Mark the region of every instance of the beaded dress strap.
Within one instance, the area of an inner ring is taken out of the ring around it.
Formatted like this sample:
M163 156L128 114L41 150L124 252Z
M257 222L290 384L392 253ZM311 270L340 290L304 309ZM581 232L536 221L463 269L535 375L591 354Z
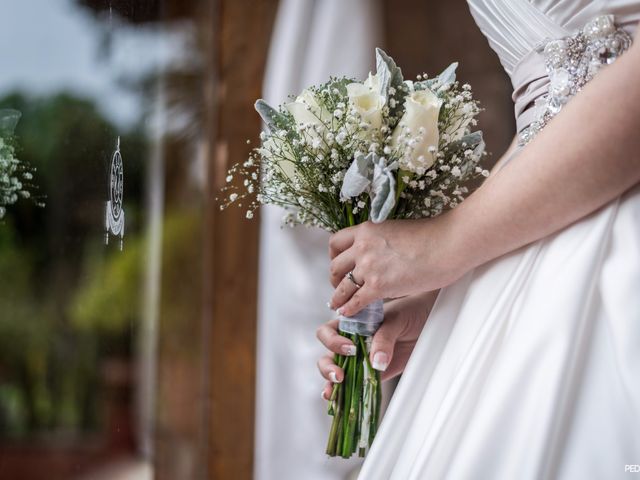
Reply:
M598 72L602 67L612 63L629 48L632 42L631 36L623 30L615 27L613 15L602 15L586 24L584 28L574 34L560 39L546 40L525 60L537 65L534 70L540 71L540 54L543 59L548 84L546 93L537 96L532 107L528 108L531 104L523 97L527 92L514 92L514 100L522 106L518 113L519 125L518 145L523 147L534 138L576 93L580 91ZM540 77L543 82L547 80Z

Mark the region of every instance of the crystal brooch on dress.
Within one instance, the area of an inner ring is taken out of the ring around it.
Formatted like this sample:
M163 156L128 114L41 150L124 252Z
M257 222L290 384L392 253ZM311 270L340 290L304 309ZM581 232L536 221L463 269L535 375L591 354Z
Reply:
M596 75L603 66L610 64L630 47L633 39L624 30L616 28L613 15L602 15L589 22L581 31L561 39L545 41L537 50L544 56L545 67L550 81L548 93L536 100L534 107L537 111L536 120L518 134L518 145L523 146L531 141L577 92Z

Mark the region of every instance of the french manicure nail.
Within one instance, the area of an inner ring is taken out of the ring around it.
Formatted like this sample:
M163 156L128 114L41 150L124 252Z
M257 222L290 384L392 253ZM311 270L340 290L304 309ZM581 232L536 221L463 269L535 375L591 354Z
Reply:
M372 365L373 368L379 371L385 371L388 366L388 355L383 352L376 352L374 355Z
M321 397L323 400L327 400L325 396L325 393L323 389L321 392Z
M337 378L336 373L333 371L332 370L329 374L329 379L330 377L331 382L336 383L340 383Z
M333 308L331 303L330 301L326 303L327 307L331 310L333 310Z
M356 355L356 346L354 345L342 345L341 349L344 355L348 356L352 356Z
M339 315L343 315L343 310L342 308L338 308L336 311L337 314Z

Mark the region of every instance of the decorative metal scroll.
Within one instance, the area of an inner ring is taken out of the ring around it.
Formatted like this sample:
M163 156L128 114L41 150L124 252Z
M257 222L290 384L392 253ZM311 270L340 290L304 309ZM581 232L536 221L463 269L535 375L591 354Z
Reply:
M116 237L120 237L120 251L123 247L123 243L125 224L125 213L123 207L123 163L120 151L120 136L117 140L116 149L112 156L111 161L109 179L109 199L106 203L105 218L105 244L109 244L109 236L112 235Z

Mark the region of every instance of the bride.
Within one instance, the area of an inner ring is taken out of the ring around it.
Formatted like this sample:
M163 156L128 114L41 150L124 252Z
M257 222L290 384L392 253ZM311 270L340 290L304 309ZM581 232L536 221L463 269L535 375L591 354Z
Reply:
M362 479L616 479L640 471L640 170L640 44L622 48L640 18L639 0L470 0L471 11L513 81L518 134L485 183L458 208L434 219L362 224L336 233L330 240L332 282L336 289L330 305L349 317L377 298L394 298L385 304L385 321L372 341L371 361L387 378L404 373L361 473ZM337 319L320 327L317 335L330 351L345 354L351 342L336 333ZM328 381L323 396L344 376L329 354L318 361L320 370ZM608 65L595 76L571 70L588 55ZM576 88L580 90L559 112L536 100L557 98Z

